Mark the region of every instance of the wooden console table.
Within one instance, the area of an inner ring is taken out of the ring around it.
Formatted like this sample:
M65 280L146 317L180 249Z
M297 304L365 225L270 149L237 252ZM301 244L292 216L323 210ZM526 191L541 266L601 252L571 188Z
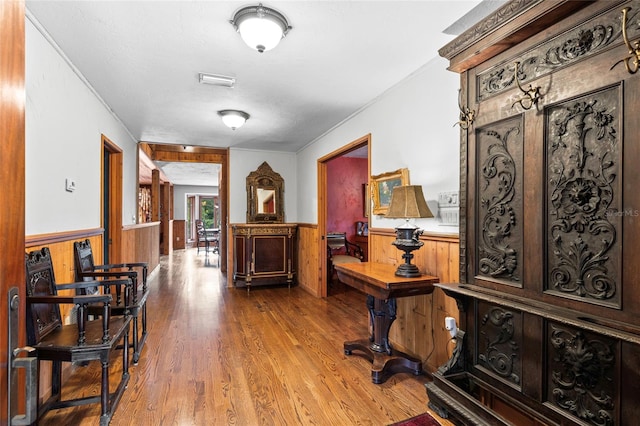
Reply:
M420 360L392 348L388 338L390 328L396 317L396 298L432 293L434 288L433 284L439 281L438 277L425 275L413 278L400 277L395 275L396 265L369 262L341 264L335 266L340 281L367 294L366 304L370 315L370 338L344 342L344 353L350 356L353 350L361 350L372 364L372 382L378 384L386 380L387 373L393 373L396 366L408 368L416 375L422 374L422 364Z

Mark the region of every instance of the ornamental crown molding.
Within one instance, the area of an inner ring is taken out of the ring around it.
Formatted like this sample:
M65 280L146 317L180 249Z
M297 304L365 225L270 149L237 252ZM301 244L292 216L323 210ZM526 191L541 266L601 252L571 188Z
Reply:
M542 2L544 0L513 0L504 5L464 32L459 36L438 51L439 55L450 60L455 56L466 49L479 40L483 38L488 34L494 31L531 8Z

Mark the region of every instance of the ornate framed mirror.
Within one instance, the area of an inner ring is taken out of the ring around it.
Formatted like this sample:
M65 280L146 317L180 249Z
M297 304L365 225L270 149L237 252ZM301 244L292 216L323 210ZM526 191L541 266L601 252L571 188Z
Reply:
M282 177L271 169L267 162L263 162L257 169L249 174L246 179L247 201L247 223L284 223L284 202L283 197L284 185L284 181Z

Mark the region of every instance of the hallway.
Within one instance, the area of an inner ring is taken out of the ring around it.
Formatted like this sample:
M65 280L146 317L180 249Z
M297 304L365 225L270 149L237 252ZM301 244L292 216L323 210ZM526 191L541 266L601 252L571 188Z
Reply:
M416 377L408 373L398 373L379 386L370 381L370 364L359 355L345 356L341 347L344 341L363 337L368 333L364 295L343 286L327 299L317 299L299 288L273 287L254 288L249 295L244 289L226 288L226 278L219 272L216 255L196 254L196 249L186 249L162 257L160 268L150 276L151 293L148 300L149 336L138 365L130 367L131 380L111 423L116 425L386 425L427 411L426 376ZM39 425L98 425L99 404L48 412ZM84 392L99 394L99 367L91 364L82 374L73 374L62 393L84 388Z

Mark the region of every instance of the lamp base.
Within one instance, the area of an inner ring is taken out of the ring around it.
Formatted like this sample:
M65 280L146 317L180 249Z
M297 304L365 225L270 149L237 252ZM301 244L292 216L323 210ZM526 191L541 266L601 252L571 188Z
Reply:
M402 263L398 267L395 273L396 276L407 277L407 278L418 277L422 275L420 272L418 267L414 264Z
M402 258L406 261L399 265L395 273L396 276L406 277L409 278L418 277L422 275L417 266L411 263L411 259L414 257L411 252L420 248L424 243L418 240L423 231L412 225L407 222L404 226L396 228L396 240L392 244L394 245L400 250L404 251Z

